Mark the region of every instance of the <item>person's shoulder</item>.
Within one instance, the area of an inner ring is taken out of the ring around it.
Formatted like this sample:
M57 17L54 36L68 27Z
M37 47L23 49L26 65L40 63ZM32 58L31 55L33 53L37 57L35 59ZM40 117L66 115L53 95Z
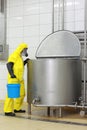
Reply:
M8 61L11 62L15 62L18 58L18 53L17 55L14 51L12 54L10 54L9 58L8 56Z

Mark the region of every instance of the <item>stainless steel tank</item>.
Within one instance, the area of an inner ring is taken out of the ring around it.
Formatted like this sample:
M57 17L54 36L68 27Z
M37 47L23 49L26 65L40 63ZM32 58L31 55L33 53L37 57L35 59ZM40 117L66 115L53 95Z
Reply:
M58 31L60 32L56 32L51 35L50 35L44 39L38 49L37 48L36 57L38 59L32 60L30 60L28 66L28 90L28 96L29 94L28 100L31 99L31 102L36 100L39 105L51 106L60 105L71 105L74 103L79 102L79 99L81 95L81 69L80 52L80 44L76 36L70 32L66 31Z
M45 59L31 60L29 64L29 80L31 77L31 84L30 82L31 87L32 99L33 102L33 99L39 98L40 102L39 103L47 106L62 105L69 105L74 103L78 101L80 96L81 88L81 71L80 60L76 59L61 59L55 58L52 59L48 58L50 59Z

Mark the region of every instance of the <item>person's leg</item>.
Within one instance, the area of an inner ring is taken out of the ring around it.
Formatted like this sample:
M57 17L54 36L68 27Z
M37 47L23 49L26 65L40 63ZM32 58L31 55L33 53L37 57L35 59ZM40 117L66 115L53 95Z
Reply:
M15 114L13 112L14 100L15 99L10 98L9 99L7 95L6 98L4 105L4 111L5 115L10 116L15 116Z
M25 95L25 90L24 81L23 81L21 82L20 83L20 97L15 99L14 104L14 112L24 112L26 111L21 109L22 107L23 102Z

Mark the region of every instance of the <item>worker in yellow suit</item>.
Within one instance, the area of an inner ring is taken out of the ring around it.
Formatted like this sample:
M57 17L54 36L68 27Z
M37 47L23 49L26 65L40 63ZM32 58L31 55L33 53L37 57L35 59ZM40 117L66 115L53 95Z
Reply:
M12 98L8 98L8 96L7 94L4 106L4 112L6 116L15 116L15 113L20 112L18 113L22 113L26 111L21 109L24 97L25 97L25 89L23 76L24 72L24 66L27 62L29 60L28 57L24 62L22 56L26 56L27 57L28 55L27 51L28 47L26 43L21 43L15 51L9 56L7 64L8 74L8 84L12 84L16 83L20 84L20 97L15 99L15 100Z

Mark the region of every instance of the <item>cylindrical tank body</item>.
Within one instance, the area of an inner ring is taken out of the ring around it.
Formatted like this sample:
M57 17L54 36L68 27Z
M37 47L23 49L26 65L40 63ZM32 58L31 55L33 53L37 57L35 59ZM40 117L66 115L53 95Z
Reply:
M81 62L79 59L67 58L41 58L43 59L30 60L28 66L29 73L28 76L28 82L29 86L28 91L30 91L32 100L39 97L41 106L42 105L50 106L59 105L70 105L74 103L74 102L78 102L79 98L81 95Z

